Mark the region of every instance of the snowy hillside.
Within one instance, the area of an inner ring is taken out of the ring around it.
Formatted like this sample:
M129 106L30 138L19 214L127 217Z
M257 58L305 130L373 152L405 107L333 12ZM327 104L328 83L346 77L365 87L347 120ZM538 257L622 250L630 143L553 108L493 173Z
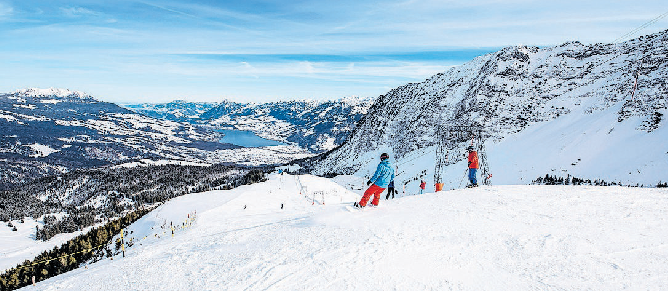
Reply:
M30 290L483 290L668 290L668 224L665 219L668 209L668 191L664 189L609 187L527 186L493 186L418 195L403 195L393 200L382 200L380 207L351 212L344 207L358 198L363 179L347 176L331 180L310 176L272 175L269 181L228 191L218 191L187 195L172 200L137 221L127 229L126 240L134 240L134 245L126 250L125 258L118 255L24 288ZM180 228L194 212L196 217L192 226ZM168 229L171 222L179 226L173 237ZM324 191L324 200L318 193L313 200L315 191Z
M23 223L16 223L17 231L13 231L8 227L0 227L0 245L2 249L0 252L0 272L12 268L26 260L31 260L44 251L58 247L75 237L90 230L93 226L86 227L80 231L69 233L61 233L46 242L34 240L36 226L43 226L40 221L31 218L27 218Z
M446 146L441 157L446 166L442 174L447 188L461 187L462 174L465 170L464 149L473 142L478 149L485 146L492 182L498 184L525 184L547 174L620 182L625 185L654 185L667 179L665 171L668 167L668 131L664 122L668 113L668 31L618 44L585 45L575 42L547 48L527 47L511 47L483 56L434 76L420 83L413 83L395 89L377 99L367 115L361 119L348 141L325 158L313 164L314 174L353 174L363 177L373 172L380 153L387 152L397 161L401 184L416 185L421 175L433 185L436 162L437 142L440 138ZM456 132L458 126L478 126L484 136L472 140L470 132ZM638 83L634 93L635 75L638 74Z

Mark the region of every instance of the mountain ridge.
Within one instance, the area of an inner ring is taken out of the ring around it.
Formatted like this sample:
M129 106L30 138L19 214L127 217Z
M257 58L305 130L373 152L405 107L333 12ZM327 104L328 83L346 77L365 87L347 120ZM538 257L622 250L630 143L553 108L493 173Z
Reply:
M574 113L585 116L610 110L615 115L616 123L637 123L635 135L651 134L663 125L668 101L668 58L668 30L622 43L584 45L578 42L570 42L557 46L544 48L521 46L513 46L476 58L469 62L433 76L420 83L410 83L396 88L378 97L345 143L321 160L308 164L315 174L355 174L364 176L374 165L378 153L387 152L401 165L416 155L432 154L410 178L435 174L437 140L444 138L447 146L443 153L450 155L447 165L452 166L463 159L459 156L472 141L468 132L468 139L446 139L438 133L439 127L452 128L459 126L479 126L485 133L484 141L475 143L478 148L499 144L506 138L519 133L529 127L555 120ZM640 74L637 89L632 99L636 71ZM522 183L514 180L504 184L525 184L534 179L523 178ZM553 155L560 154L535 147L535 151ZM610 131L616 124L609 124L596 129ZM555 167L535 173L544 175ZM660 157L661 150L652 154Z

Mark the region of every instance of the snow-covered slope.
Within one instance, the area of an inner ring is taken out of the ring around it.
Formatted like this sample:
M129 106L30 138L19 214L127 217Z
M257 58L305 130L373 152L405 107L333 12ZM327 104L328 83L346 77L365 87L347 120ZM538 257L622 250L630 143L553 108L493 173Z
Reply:
M666 290L668 281L668 225L665 216L668 211L668 190L615 187L530 186L495 186L417 195L403 195L393 200L383 200L380 207L350 212L344 206L360 198L349 189L359 192L364 179L338 176L335 181L311 176L272 175L269 181L228 191L218 191L187 195L172 200L130 226L125 239L135 238L133 247L126 249L126 257L116 256L30 286L23 290L478 290ZM176 232L173 238L164 225L184 223L188 215L197 212L194 224ZM312 197L316 191L324 191L324 200L316 193L315 205Z
M479 126L484 132L484 143L493 184L526 184L546 174L604 180L632 184L654 185L667 179L665 171L668 167L668 133L665 120L668 113L668 31L622 43L586 45L576 42L541 49L536 47L511 47L483 56L434 76L420 83L413 83L394 89L376 100L366 116L362 118L346 143L313 165L315 174L343 173L365 176L372 172L381 152L388 152L398 163L402 183L415 186L419 176L423 176L433 184L436 157L436 140L445 136L447 159L444 174L446 186L457 187L465 169L464 148L472 143L469 132L461 137L449 138L455 126ZM639 81L634 93L635 74ZM475 144L479 149L482 143L476 138ZM439 127L445 127L442 136L438 131Z
M35 240L35 227L39 226L43 226L43 223L32 218L25 218L23 223L13 221L18 231L12 231L12 229L3 225L0 229L0 272L13 268L26 260L32 260L42 252L61 246L71 239L90 230L94 226L86 227L80 231L59 234L47 241L43 241Z
M633 117L624 122L617 122L618 112L614 109L594 112L590 114L568 114L547 122L532 124L519 133L510 134L504 139L498 142L486 141L487 163L491 176L491 184L527 184L547 174L561 176L565 178L569 175L580 179L599 180L630 185L655 186L659 181L666 182L668 177L668 127L662 126L650 133L638 131L637 127L643 123L642 119ZM421 176L433 190L436 155L436 146L430 146L411 152L396 162L397 174L396 183L400 186L406 185L408 191L417 192ZM442 177L445 189L462 188L469 182L465 179L467 152L452 149L448 159L450 164L443 170ZM364 154L367 164L361 167L355 174L361 177L370 178L378 162L379 151ZM478 180L483 181L479 173Z

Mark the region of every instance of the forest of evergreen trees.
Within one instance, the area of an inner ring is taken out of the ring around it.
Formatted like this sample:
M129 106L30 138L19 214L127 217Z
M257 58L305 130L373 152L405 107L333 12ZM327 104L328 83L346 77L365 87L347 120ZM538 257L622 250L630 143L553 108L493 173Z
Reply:
M15 268L11 269L0 276L0 290L4 291L17 289L32 284L32 278L34 275L36 282L73 270L88 262L91 263L109 256L113 256L114 252L109 244L114 236L119 233L121 229L126 227L150 211L141 209L132 212L124 216L76 237L59 247L55 247L53 250L44 252L39 255L32 261L27 260Z
M67 212L67 217L58 221L53 215L46 215L44 228L36 230L36 239L46 240L57 233L72 232L101 221L102 216L109 220L103 225L76 237L59 247L44 252L31 261L26 261L0 276L0 290L14 290L31 284L33 275L37 282L77 268L84 264L93 262L114 255L120 248L120 242L111 242L114 235L150 211L151 205L163 202L181 195L219 189L229 189L266 180L265 174L270 168L251 168L229 165L215 165L207 167L168 165L122 169L114 169L82 171L57 177L47 177L32 183L20 191L4 191L0 201L3 217L17 220L16 216L32 216L55 213L61 210ZM62 196L57 192L70 191L77 186L82 187L91 182L96 183L84 189L76 190L87 194L88 198L71 196L84 201L98 195L108 195L109 205L101 209L90 206L75 209L72 204L57 206L53 204ZM39 194L48 192L58 195L45 205L37 206ZM16 204L20 199L31 200L30 204ZM8 212L7 208L14 210Z
M645 187L641 184L629 185L624 185L620 182L607 182L607 181L598 179L593 181L588 179L583 179L572 176L569 174L566 178L553 175L546 174L545 177L539 177L535 180L532 181L532 185L580 185L603 186L617 186L640 187ZM668 185L660 182L655 186L658 188L667 187Z
M35 239L46 240L60 233L70 233L91 225L121 216L126 212L136 210L144 206L162 202L181 195L217 189L228 189L249 183L257 182L264 177L263 170L258 168L252 170L248 167L218 164L210 166L187 166L177 165L149 166L130 168L110 168L76 171L63 175L40 178L20 188L0 192L0 222L21 221L26 217L37 219L43 217L44 227L36 229ZM64 217L56 219L54 215L63 213Z

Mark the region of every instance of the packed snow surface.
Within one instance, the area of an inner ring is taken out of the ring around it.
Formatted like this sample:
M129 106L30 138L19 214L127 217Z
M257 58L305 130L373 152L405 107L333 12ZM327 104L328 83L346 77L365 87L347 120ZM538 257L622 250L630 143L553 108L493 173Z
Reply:
M86 227L85 229L71 233L62 233L55 236L47 241L37 241L34 239L35 235L35 226L43 227L43 221L34 219L27 217L22 224L18 221L11 221L18 231L12 231L13 228L5 227L4 222L0 228L0 272L13 268L27 260L32 260L42 252L58 247L75 237L88 231L95 227Z
M33 149L34 154L31 155L31 157L46 157L55 152L57 152L60 150L56 150L46 145L44 145L37 143L33 143L35 144L27 145L27 146Z
M346 206L359 199L365 179L348 176L333 179L273 174L269 181L226 191L216 191L187 195L170 200L126 229L139 242L126 250L126 256L107 259L25 288L31 290L667 290L668 284L668 190L652 188L572 186L489 186L414 195L399 194L398 198L385 200L384 195L379 207L347 210ZM174 237L160 226L183 223L189 214L197 212L193 225L175 233Z

